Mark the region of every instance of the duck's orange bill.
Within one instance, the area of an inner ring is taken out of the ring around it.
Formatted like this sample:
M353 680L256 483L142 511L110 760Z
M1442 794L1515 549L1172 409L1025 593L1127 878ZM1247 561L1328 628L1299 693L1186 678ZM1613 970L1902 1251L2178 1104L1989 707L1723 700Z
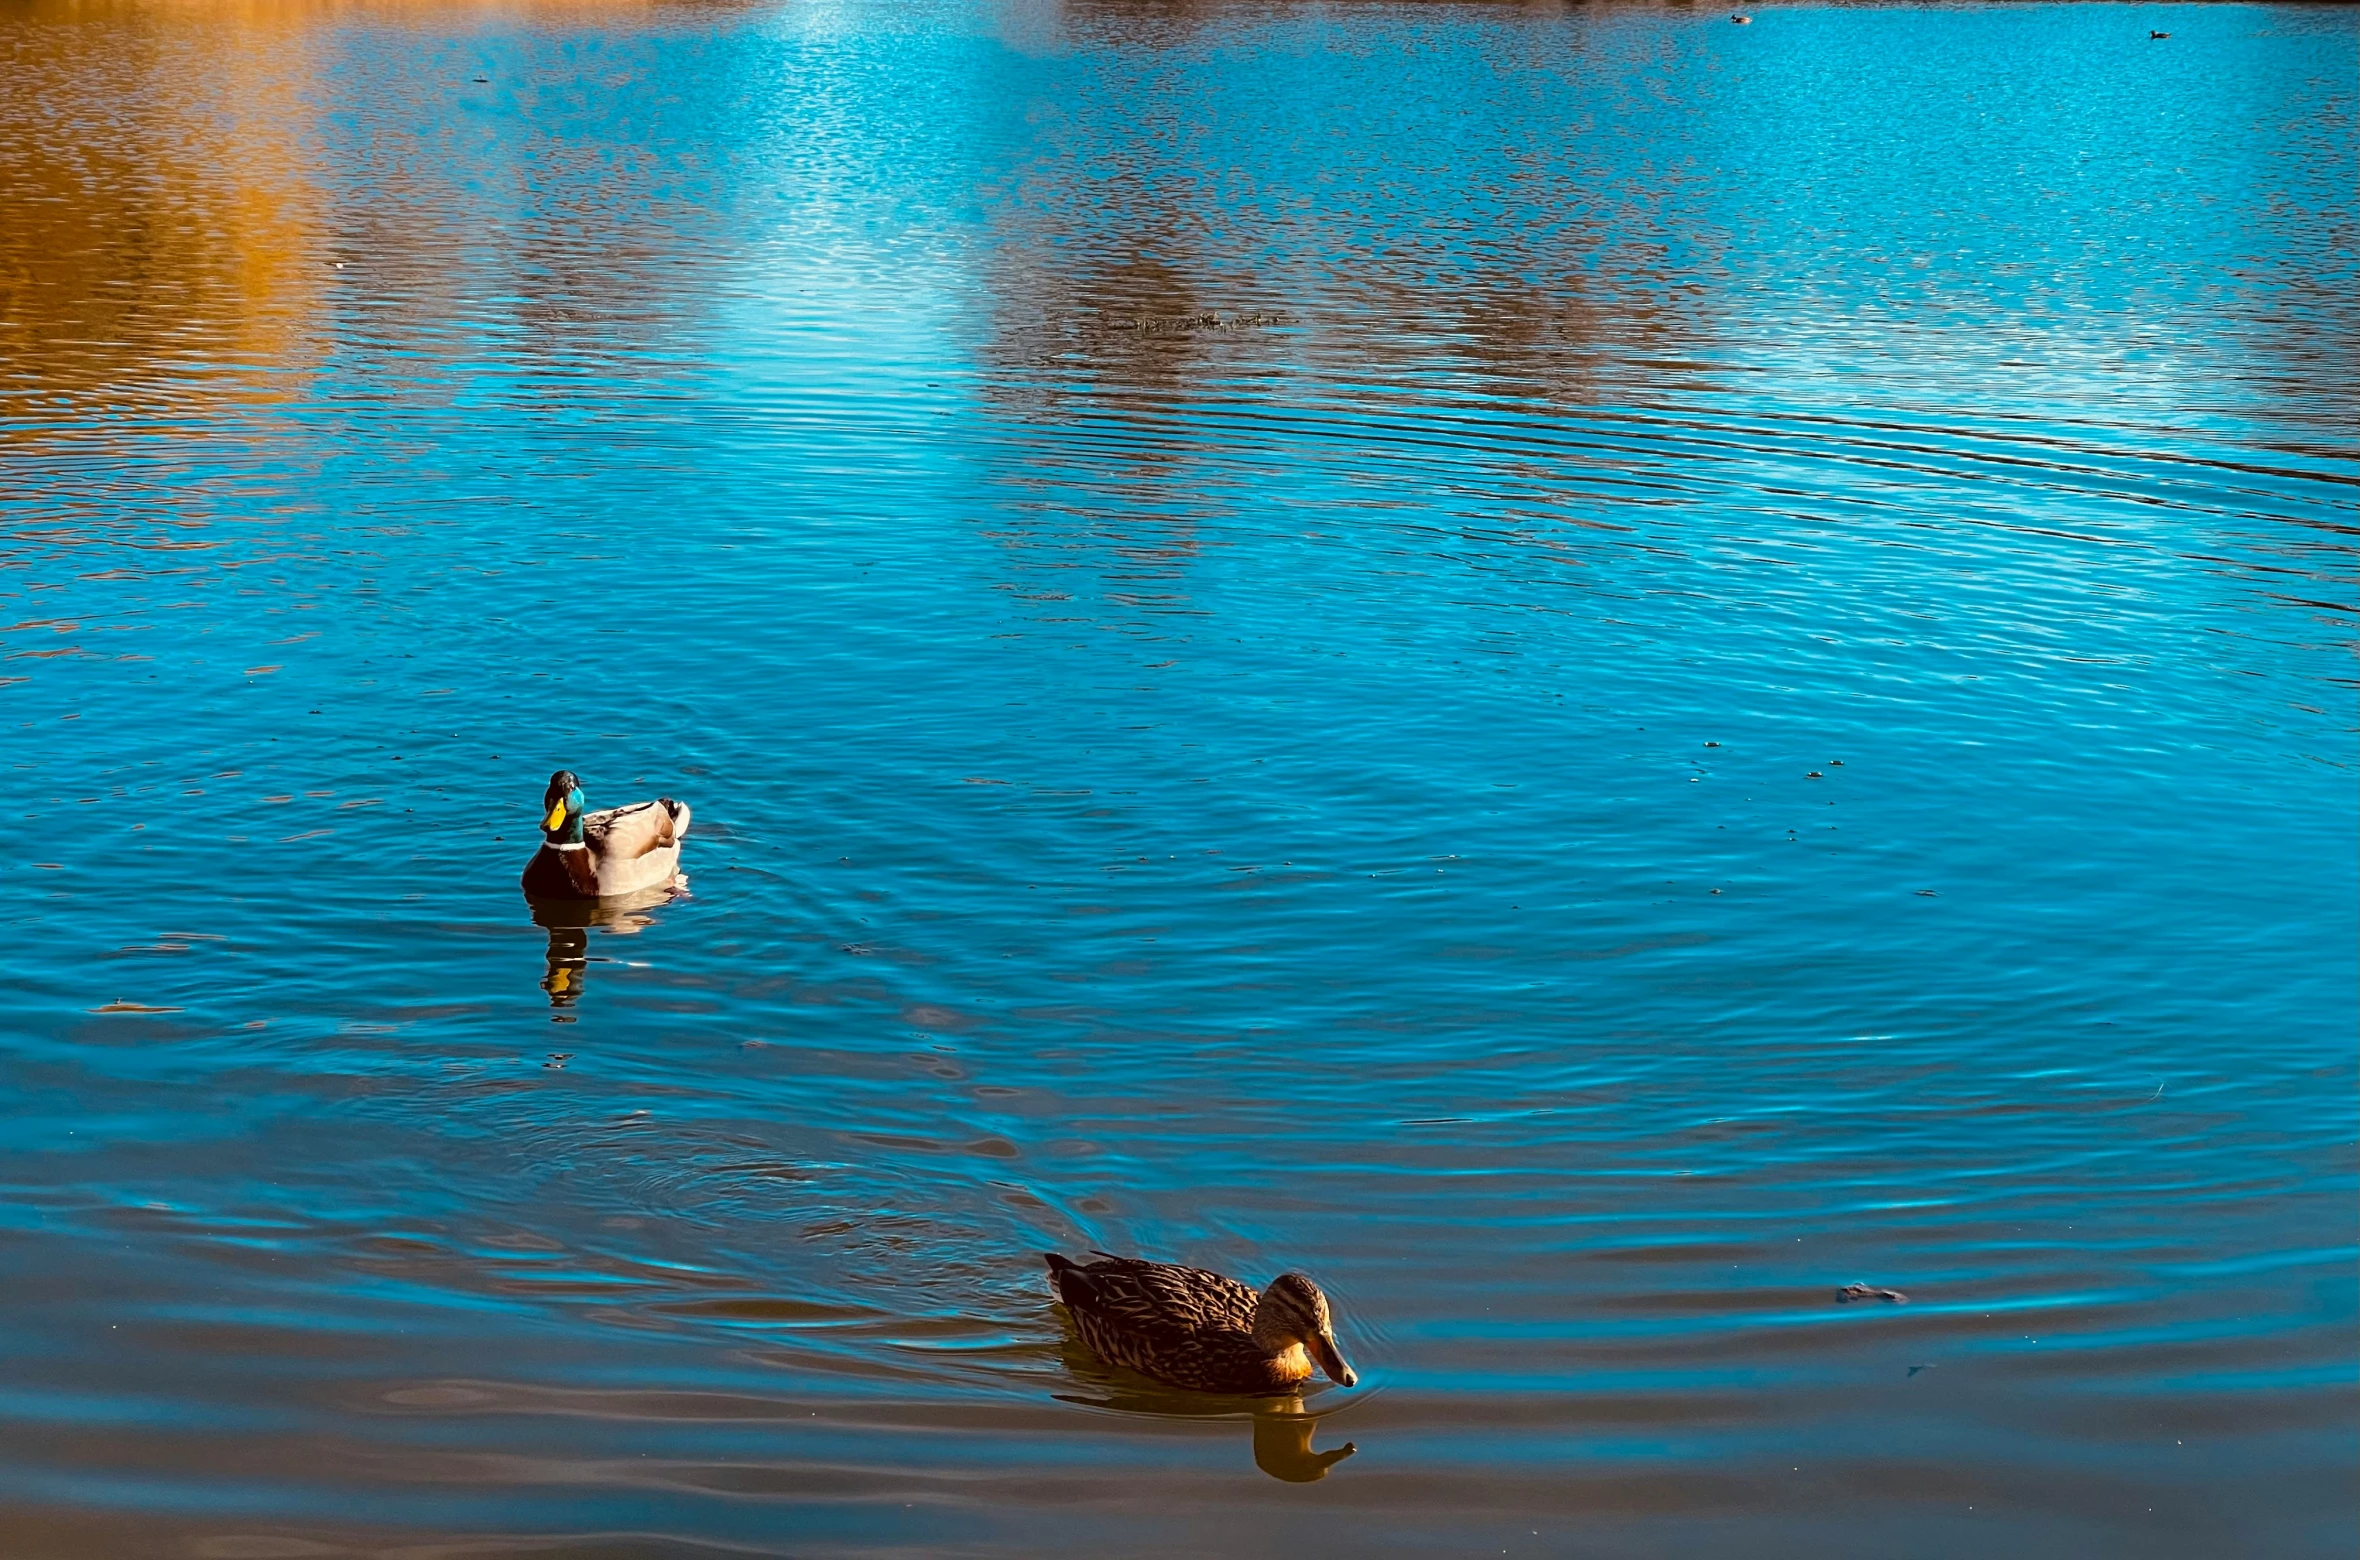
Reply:
M1356 1374L1343 1359L1331 1337L1315 1337L1305 1340L1308 1351L1324 1374L1339 1385L1348 1387L1356 1384Z
M562 798L553 806L544 823L544 831L554 831L563 826L567 811L566 803Z

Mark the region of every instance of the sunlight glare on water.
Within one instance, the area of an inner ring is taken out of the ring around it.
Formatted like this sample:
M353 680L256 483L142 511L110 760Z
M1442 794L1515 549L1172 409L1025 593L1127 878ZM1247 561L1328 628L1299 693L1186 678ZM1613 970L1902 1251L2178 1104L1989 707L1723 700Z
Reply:
M12 826L0 1025L0 1496L13 1556L935 1554L2342 1555L2353 1545L2355 1158L2355 67L2353 11L2228 5L1692 8L1151 0L175 4L28 0L0 15L0 715ZM1093 1363L1049 1304L1039 1252L1098 1247L1325 1285L1360 1384L1269 1406L1160 1391ZM572 915L519 897L546 777L564 766L599 808L663 794L693 805L684 892Z

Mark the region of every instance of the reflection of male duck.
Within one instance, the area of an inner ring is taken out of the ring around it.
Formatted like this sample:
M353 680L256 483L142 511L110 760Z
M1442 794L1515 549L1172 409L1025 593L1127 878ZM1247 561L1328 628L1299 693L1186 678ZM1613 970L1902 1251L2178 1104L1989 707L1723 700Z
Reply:
M571 1007L579 998L586 973L588 938L584 927L553 926L548 928L547 968L542 986L549 996L552 1007L561 1008Z
M628 936L656 923L648 911L685 894L686 879L676 874L659 886L624 896L594 900L576 899L539 899L530 903L533 922L546 930L548 939L545 973L541 985L554 1009L569 1009L580 1000L590 960L588 931L594 927L613 935Z
M681 844L692 816L686 804L665 797L588 814L578 779L570 770L553 773L544 796L543 842L523 872L522 888L532 899L604 899L624 896L667 885L677 875Z

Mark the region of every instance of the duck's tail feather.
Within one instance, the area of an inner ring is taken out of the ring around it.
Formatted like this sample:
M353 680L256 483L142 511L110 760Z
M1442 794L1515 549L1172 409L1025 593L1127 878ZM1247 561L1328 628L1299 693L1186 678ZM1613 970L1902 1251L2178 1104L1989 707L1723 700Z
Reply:
M1053 1296L1062 1302L1067 1299L1066 1282L1070 1276L1080 1276L1083 1272L1081 1265L1056 1252L1043 1252L1043 1257L1049 1271L1048 1286Z

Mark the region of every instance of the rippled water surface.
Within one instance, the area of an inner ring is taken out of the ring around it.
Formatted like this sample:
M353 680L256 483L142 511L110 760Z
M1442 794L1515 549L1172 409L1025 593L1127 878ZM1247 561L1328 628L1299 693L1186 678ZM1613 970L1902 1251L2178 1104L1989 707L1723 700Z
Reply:
M77 4L31 0L0 13L0 743L9 818L0 1050L0 1496L10 1556L938 1554L2348 1555L2355 1517L2356 461L2355 13L2293 6L1673 9L1424 3ZM1037 1252L1096 1246L1326 1284L1361 1384L1270 1406L1165 1393L1091 1365L1046 1299ZM543 780L563 764L602 806L665 793L694 806L683 896L569 921L519 897ZM1838 1305L1854 1280L1910 1299Z

